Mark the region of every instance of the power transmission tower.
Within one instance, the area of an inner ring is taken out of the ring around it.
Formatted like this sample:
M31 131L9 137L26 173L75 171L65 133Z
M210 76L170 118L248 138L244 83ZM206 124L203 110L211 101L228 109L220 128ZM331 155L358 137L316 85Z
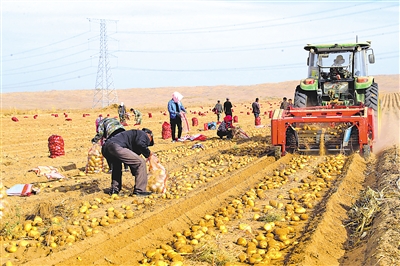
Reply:
M92 109L101 103L102 108L106 107L113 103L118 103L118 98L117 93L115 88L111 70L108 51L107 36L107 21L114 21L116 20L94 19L90 19L89 17L88 21L100 21L100 47L98 67L95 89L94 93Z

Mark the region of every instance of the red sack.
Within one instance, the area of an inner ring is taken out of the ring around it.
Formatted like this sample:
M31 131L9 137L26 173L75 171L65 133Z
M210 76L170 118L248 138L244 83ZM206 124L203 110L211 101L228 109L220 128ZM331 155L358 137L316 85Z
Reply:
M48 145L50 154L50 158L54 158L58 156L65 155L64 148L64 142L61 136L55 135L53 135L48 138Z
M192 120L192 126L198 126L198 119L195 117L193 117Z
M12 121L17 122L19 121L17 117L13 116L15 117L12 117Z
M193 141L203 141L207 140L207 136L200 134L200 135L194 138Z
M255 120L255 125L257 126L261 125L261 117L257 117Z
M233 122L236 123L238 122L238 116L234 116L233 118Z
M172 137L171 128L169 123L165 122L164 122L162 126L162 139L167 139Z

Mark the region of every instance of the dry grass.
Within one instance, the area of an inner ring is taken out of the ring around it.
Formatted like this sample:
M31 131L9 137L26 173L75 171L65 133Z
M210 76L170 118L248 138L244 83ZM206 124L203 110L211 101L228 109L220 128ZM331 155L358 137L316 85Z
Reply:
M236 259L234 255L229 253L230 252L225 251L225 249L217 244L209 242L205 242L202 246L195 248L195 249L192 254L191 254L187 256L189 260L200 262L209 263L210 265L217 266L222 266L226 264L227 262L231 262L236 261Z
M351 232L352 232L350 241L352 245L356 245L361 239L365 237L367 229L369 230L374 218L380 209L381 201L383 197L382 193L375 191L369 187L367 189L362 191L357 201L353 204L348 212L349 219L345 223L346 226L350 228Z

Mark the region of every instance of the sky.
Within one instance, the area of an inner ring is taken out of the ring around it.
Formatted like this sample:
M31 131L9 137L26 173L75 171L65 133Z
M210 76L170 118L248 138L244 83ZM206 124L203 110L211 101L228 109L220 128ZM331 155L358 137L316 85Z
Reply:
M310 43L335 43L371 40L376 62L368 66L369 75L399 74L399 1L221 1L69 1L35 1L1 0L1 93L38 91L91 89L108 87L112 89L231 85L236 86L299 80L307 77L307 53L303 47Z

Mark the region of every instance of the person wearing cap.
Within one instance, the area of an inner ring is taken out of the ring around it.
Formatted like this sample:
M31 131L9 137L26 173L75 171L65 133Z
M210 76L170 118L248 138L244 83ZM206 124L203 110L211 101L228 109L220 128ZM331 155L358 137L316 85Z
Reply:
M217 130L217 134L221 139L225 136L228 138L226 139L231 139L233 138L233 134L232 129L234 129L235 128L232 123L232 116L228 115L224 118L224 119L219 126Z
M342 65L345 63L345 60L342 55L338 55L334 61L331 68L330 69L330 76L332 79L336 79L339 80L342 78L343 78L347 77L348 73L348 71L343 69Z
M135 122L136 124L134 125L141 125L142 119L142 114L139 110L132 108L130 110L133 114L135 118Z
M118 112L119 118L121 123L125 123L126 119L126 108L123 102L121 102L121 103L118 107Z
M341 66L345 63L345 60L342 55L338 55L336 58L335 60L334 58L334 64L332 66L340 67Z
M230 98L226 98L226 101L225 101L223 106L224 112L226 116L232 116L232 104L229 99Z
M140 155L148 159L148 158L154 154L149 150L149 146L153 146L154 144L153 134L151 130L144 127L142 130L138 130L134 129L122 132L110 138L108 138L102 148L102 153L106 159L112 163L113 167L111 175L111 187L109 193L110 195L119 193L122 188L122 163L128 165L133 176L135 176L135 183L133 193L133 195L142 196L147 196L153 193L146 191L148 179L146 162Z
M100 146L104 145L105 140L112 137L121 132L125 131L124 127L117 119L113 118L106 117L106 118L100 120L100 121L97 126L96 131L97 132L93 139L91 140L92 144L98 143L100 140ZM107 160L108 165L111 173L113 168L112 163ZM125 165L124 166L125 171L129 171L128 167L129 166Z
M168 110L170 117L170 122L171 132L172 142L179 141L181 140L182 130L182 125L181 112L187 113L181 101L183 97L179 92L175 92L172 94L172 98L168 103ZM179 138L176 138L176 128L178 129L177 136Z

